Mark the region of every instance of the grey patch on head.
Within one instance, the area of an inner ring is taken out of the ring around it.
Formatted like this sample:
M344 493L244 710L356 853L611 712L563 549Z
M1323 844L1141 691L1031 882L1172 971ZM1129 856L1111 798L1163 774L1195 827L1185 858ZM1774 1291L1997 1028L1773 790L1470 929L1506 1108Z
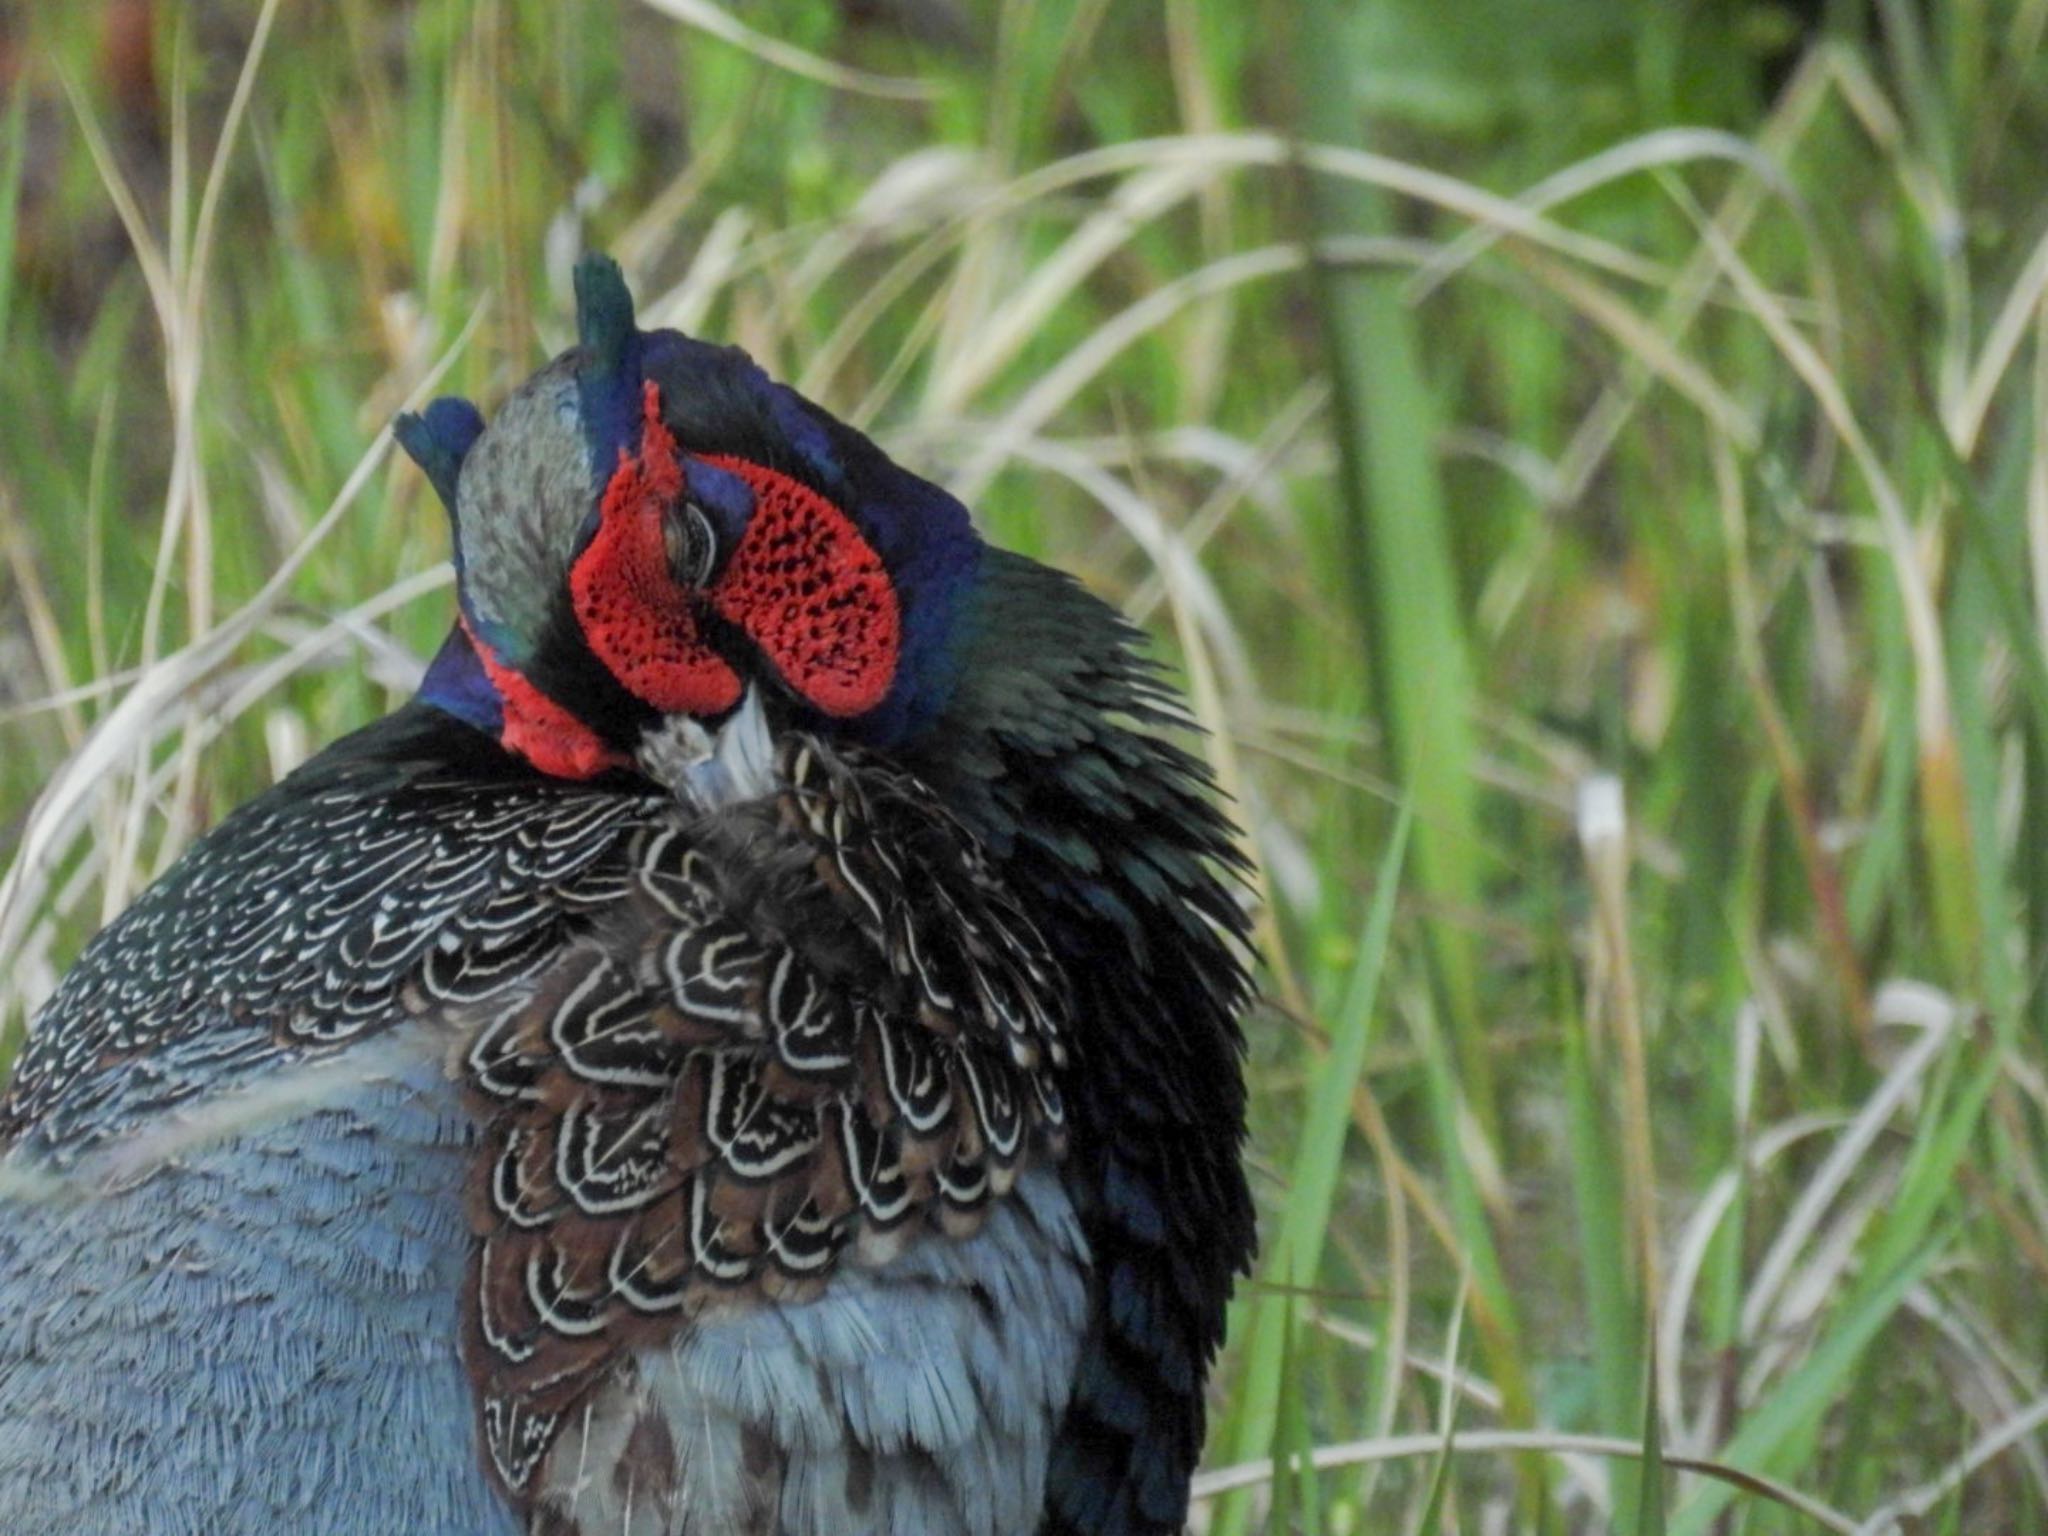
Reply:
M470 611L486 631L523 646L535 643L565 578L571 550L597 494L583 432L573 352L557 358L505 400L465 460L457 497L456 521L464 562L464 589Z

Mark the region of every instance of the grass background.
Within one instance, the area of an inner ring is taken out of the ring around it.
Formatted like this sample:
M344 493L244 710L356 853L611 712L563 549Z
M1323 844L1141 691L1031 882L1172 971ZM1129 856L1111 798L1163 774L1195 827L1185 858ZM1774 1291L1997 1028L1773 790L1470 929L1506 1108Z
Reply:
M733 341L966 496L993 538L1072 568L1151 627L1183 671L1259 866L1266 1001L1250 1026L1262 1269L1237 1302L1196 1517L1213 1531L2027 1532L2048 1529L2048 651L2048 0L1626 3L1622 0L885 0L98 2L0 11L0 853L0 1022L13 1037L87 935L229 806L408 692L450 613L442 518L383 432L402 402L451 387L491 403L569 335L568 267L589 243L621 256L650 319Z

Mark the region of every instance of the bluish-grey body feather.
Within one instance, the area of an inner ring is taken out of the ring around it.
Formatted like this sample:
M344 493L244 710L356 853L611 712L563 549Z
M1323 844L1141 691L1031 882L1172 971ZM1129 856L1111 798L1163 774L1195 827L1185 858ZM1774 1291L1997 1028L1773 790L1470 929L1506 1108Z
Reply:
M319 1100L276 1109L221 1140L193 1127L228 1106L194 1098L158 1117L164 1147L139 1166L127 1143L106 1148L55 1176L30 1147L16 1148L0 1165L0 1519L8 1531L95 1536L263 1536L316 1531L334 1536L510 1536L520 1528L493 1496L474 1448L468 1386L455 1346L465 1244L462 1193L474 1131L438 1061L383 1040L363 1047L381 1058L368 1074L331 1075Z
M672 1344L648 1349L594 1407L592 1430L572 1424L557 1455L558 1479L540 1499L578 1530L640 1536L1022 1536L1038 1527L1050 1444L1069 1394L1086 1311L1086 1244L1055 1175L1028 1173L977 1235L956 1243L920 1243L879 1269L849 1268L815 1301L718 1313ZM640 1433L672 1448L672 1461L650 1476L609 1445ZM607 1468L603 1478L578 1478L579 1465Z
M129 1138L58 1170L26 1145L0 1161L0 1503L12 1530L150 1536L510 1536L522 1528L485 1479L457 1337L466 1242L462 1199L476 1132L432 1040L397 1034L354 1048L362 1060L330 1068L291 1067L127 1125ZM542 1504L578 1531L636 1536L1013 1536L1036 1527L1050 1441L1067 1399L1086 1307L1085 1244L1056 1177L1031 1173L974 1238L918 1246L875 1270L854 1270L817 1301L715 1313L683 1340L646 1350L567 1438ZM656 1417L671 1461L651 1475L601 1442L628 1439Z

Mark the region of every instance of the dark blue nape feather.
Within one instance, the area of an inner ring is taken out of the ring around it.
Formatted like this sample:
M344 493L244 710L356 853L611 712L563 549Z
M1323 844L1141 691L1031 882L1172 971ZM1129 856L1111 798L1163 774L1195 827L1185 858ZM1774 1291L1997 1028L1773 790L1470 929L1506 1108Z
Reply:
M392 425L395 439L426 475L450 516L451 555L458 582L458 602L464 565L456 507L462 463L484 430L484 420L474 404L458 396L435 399L421 414L402 413ZM422 679L419 698L496 737L503 724L503 702L488 678L468 634L459 626L453 628Z
M630 452L637 446L641 404L641 335L636 328L633 302L618 264L604 254L590 253L579 261L573 273L581 357L578 373L579 400L595 482L603 486L614 471L621 448Z
M503 701L485 673L480 659L467 633L458 625L450 633L428 668L417 695L420 699L496 738L503 728Z
M484 429L484 420L474 403L459 397L442 397L430 403L423 413L402 413L393 424L394 436L401 447L425 473L452 518L456 505L457 487L462 462Z
M461 467L484 429L484 420L474 403L460 397L444 397L434 400L421 414L402 413L393 424L394 438L427 475L449 516L451 556L458 583L458 600L467 614L468 607L462 584L465 571L464 552L456 513Z

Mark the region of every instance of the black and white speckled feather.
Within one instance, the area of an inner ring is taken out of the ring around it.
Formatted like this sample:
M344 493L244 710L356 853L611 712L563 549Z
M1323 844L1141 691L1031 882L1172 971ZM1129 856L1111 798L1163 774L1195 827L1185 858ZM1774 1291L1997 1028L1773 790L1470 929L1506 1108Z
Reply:
M563 913L603 903L607 888L577 884L661 799L551 782L520 771L489 743L471 739L451 758L446 717L416 705L358 735L235 812L91 944L40 1013L0 1108L0 1144L33 1130L52 1158L67 1159L198 1092L219 1092L240 1075L336 1049L405 1017L397 999L406 980L456 952L473 979L537 960Z

